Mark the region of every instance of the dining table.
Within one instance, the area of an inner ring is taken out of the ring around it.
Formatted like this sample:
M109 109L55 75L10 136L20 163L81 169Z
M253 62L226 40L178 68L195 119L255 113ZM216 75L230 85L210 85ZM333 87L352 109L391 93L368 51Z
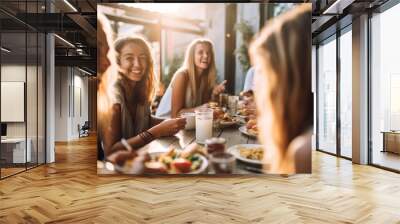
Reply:
M150 154L156 152L165 152L172 147L176 149L181 150L196 141L196 135L195 130L182 130L173 136L160 138L153 141L140 149L141 150L146 150ZM216 127L214 126L212 135L215 137L225 138L226 142L226 149L228 149L232 146L243 144L259 144L259 143L256 137L250 136L244 134L239 131L239 125L235 125L227 127ZM236 165L234 170L232 174L255 174L262 173L262 167L260 164L250 163L243 162L242 160L236 159ZM112 164L108 162L98 161L97 166L97 171L98 175L121 174L116 171ZM207 171L201 174L215 174L213 170L210 166L210 162L208 166ZM122 174L131 174L125 172Z

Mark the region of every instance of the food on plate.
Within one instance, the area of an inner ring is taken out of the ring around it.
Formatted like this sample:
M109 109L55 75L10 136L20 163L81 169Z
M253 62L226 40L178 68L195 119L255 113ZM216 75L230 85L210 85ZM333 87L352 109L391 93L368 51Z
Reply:
M251 119L246 123L246 127L247 131L248 132L253 135L258 135L258 130L257 123L256 119Z
M179 172L180 173L187 173L191 171L192 162L186 159L182 158L178 158L174 160L173 160L171 164L172 168Z
M189 158L189 157L194 155L195 154L207 155L207 152L205 148L201 146L200 147L197 143L193 143L188 146L182 151L181 150L180 157L183 158Z
M222 122L235 122L236 120L236 119L227 113L225 113L220 120Z
M230 113L225 112L224 109L218 106L218 103L214 102L209 102L208 105L212 110L213 108L213 116L215 121L216 119L217 123L222 124L220 123L225 124L235 122L237 121L237 119L229 114Z
M208 105L209 108L214 109L218 107L218 103L216 102L209 102Z
M149 174L156 173L167 173L167 169L164 165L163 163L154 161L150 161L152 162L146 162L145 165L145 173L151 173Z
M238 123L239 119L236 117L232 116L228 113L221 113L223 114L219 114L219 116L215 118L217 124L224 126L228 126L233 125Z
M241 116L247 116L254 115L256 114L256 110L254 109L247 108L243 108L239 110L238 110L237 114Z
M235 117L231 116L230 114L226 112L220 107L216 107L212 110L214 111L213 114L215 120L219 123L227 123L236 122L236 121Z
M186 147L189 148L182 151L171 148L166 152L152 158L151 162L145 162L145 170L149 173L167 173L174 174L185 173L189 173L198 169L199 169L203 161L200 158L199 154L204 153L201 149L202 148L193 145Z
M264 152L262 147L251 148L241 147L239 148L240 152L240 156L246 158L246 159L257 160L261 161L263 158Z
M254 119L250 119L246 124L246 128L248 129L252 129L253 127L257 125L257 121Z
M224 116L225 113L222 108L218 107L214 108L213 109L213 115L215 119L219 119L223 116Z

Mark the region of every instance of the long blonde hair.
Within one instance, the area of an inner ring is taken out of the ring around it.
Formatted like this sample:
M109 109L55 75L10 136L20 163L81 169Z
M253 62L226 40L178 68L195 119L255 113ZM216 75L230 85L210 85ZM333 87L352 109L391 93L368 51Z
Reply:
M100 153L100 146L107 152L109 146L105 143L107 142L106 138L107 134L112 133L111 127L112 119L112 106L115 101L115 94L114 85L117 78L118 68L115 58L115 52L112 46L113 39L112 30L107 18L102 13L98 12L97 19L97 39L98 49L97 60L99 61L107 59L108 61L107 67L98 63L97 70L98 87L97 92L97 124L98 128L97 131L98 137L97 139ZM100 58L105 56L106 58Z
M258 125L260 129L260 140L271 147L266 148L266 154L269 153L270 172L291 173L295 170L294 159L288 151L289 146L293 139L303 134L306 130L312 126L313 120L313 97L311 89L311 4L303 4L275 18L268 22L255 40L251 43L250 52L252 62L256 68L256 76L263 76L267 82L256 84L256 92L257 108L260 115L258 119ZM266 110L271 113L264 114Z
M114 101L114 91L113 87L115 82L117 78L118 67L115 60L115 52L112 46L113 40L112 30L107 18L102 13L98 12L97 19L97 28L98 26L97 35L97 42L99 46L104 45L103 47L99 47L98 52L98 61L101 61L100 57L106 57L110 63L107 68L100 68L102 67L98 62L97 69L98 72L97 77L99 81L98 90L98 104L97 106L99 115L100 114L108 113ZM103 49L107 49L107 52L101 52Z
M155 77L154 66L150 45L142 38L138 36L133 36L129 37L124 37L116 40L114 44L114 48L117 53L116 59L118 64L120 64L120 54L122 49L125 45L129 43L133 43L137 45L144 50L147 59L146 64L147 62L147 68L145 72L145 76L143 78L139 83L138 87L134 90L136 94L139 103L142 104L147 103L151 103L155 92L156 81Z
M208 69L207 74L207 81L206 86L204 86L207 93L211 93L211 91L215 84L216 76L215 54L213 45L212 41L208 39L198 38L191 42L186 50L184 61L182 66L175 74L182 72L187 72L189 77L189 84L191 92L192 100L196 102L198 92L196 86L196 81L195 77L196 73L195 60L195 49L198 44L205 44L209 46L211 50L211 63ZM207 99L202 98L203 101Z

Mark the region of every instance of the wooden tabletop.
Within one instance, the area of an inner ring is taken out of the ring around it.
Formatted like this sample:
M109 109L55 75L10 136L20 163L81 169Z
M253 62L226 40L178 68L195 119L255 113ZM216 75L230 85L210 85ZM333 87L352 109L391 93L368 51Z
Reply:
M195 130L189 131L183 130L172 137L168 137L162 138L155 140L142 148L146 149L150 153L155 152L166 151L169 147L173 147L177 149L183 149L187 146L195 141ZM226 149L232 146L240 144L258 144L257 138L249 137L243 134L238 130L239 126L231 126L233 127L219 128L214 128L213 133L213 137L221 137L226 139ZM246 164L236 160L236 169L234 174L253 174L260 173L262 167L251 164ZM97 171L99 175L116 174L116 172L106 168L105 164L101 162L98 162L98 167ZM213 170L209 169L207 174L213 174ZM112 166L108 163L108 167Z

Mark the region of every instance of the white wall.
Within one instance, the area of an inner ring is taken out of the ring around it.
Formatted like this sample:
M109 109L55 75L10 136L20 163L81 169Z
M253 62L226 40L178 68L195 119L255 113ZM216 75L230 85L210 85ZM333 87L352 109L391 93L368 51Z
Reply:
M2 65L1 68L1 81L18 81L25 82L26 69L25 65L21 65L15 64L14 65L10 64L11 65ZM25 122L12 122L8 123L7 121L7 137L25 137ZM7 110L7 108L1 108L1 110Z
M30 66L25 67L25 65L14 65L11 64L7 65L1 65L1 81L12 81L25 82L26 68L29 74L34 72L36 75L36 67ZM7 122L7 137L25 137L25 122ZM27 102L28 106L35 107L36 109L36 88L27 88L27 98L28 96ZM35 113L27 113L27 118L28 122L35 121L35 123L37 118ZM36 86L36 80L33 84L31 79L28 84ZM0 108L3 110L7 110L7 108ZM34 105L28 105L33 102L34 102ZM30 133L28 129L28 138ZM32 126L33 125L28 125L28 128ZM30 107L29 111L33 110ZM36 125L35 128L36 131ZM35 135L36 137L36 132Z
M4 82L9 81L14 82L12 81L24 82L26 85L26 107L22 108L22 110L26 110L27 117L25 122L7 122L7 138L25 138L25 134L29 140L30 138L33 162L36 162L37 154L38 151L39 164L44 162L44 139L44 104L44 98L43 79L44 75L40 66L38 68L38 72L36 66L27 66L19 64L3 64L1 67L1 81ZM1 110L8 110L11 108L1 108ZM25 79L27 76L27 82Z
M68 108L69 107L68 102L69 98L68 93L69 92L68 87L70 82L68 74L69 69L66 67L56 67L55 70L55 128L55 141L68 141L68 119L69 115Z
M55 139L57 141L67 141L79 138L78 128L78 124L83 125L88 119L88 78L83 76L84 74L75 68L69 67L56 67L56 80L55 87L56 85L55 98L55 124L56 128ZM80 114L79 106L81 106L81 112Z
M78 127L77 129L78 124L83 125L85 121L88 121L88 78L86 77L82 77L80 71L77 75L77 70L75 70L74 75L74 80L73 84L74 88L73 87L74 91L72 92L73 96L71 96L74 101L74 102L70 104L75 106L72 109L72 118L71 130L70 134L72 138L77 138L79 134L78 131Z

